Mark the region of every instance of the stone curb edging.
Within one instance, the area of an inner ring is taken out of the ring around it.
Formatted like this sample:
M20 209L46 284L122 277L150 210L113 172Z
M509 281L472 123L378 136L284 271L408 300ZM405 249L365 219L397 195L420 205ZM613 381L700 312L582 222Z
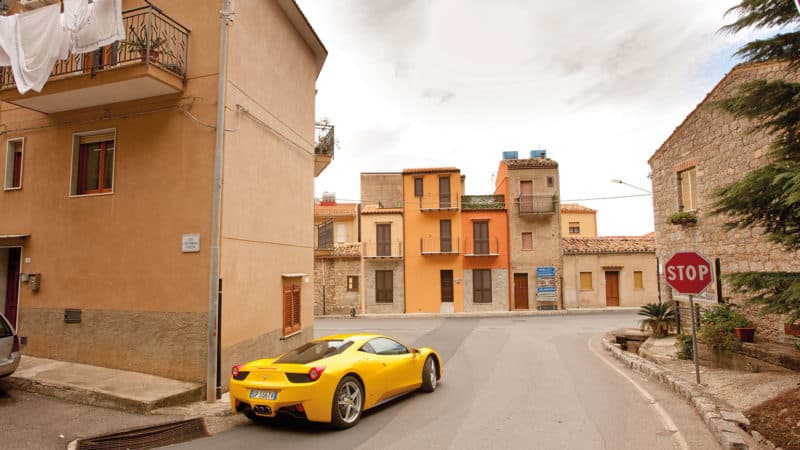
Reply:
M693 405L706 424L709 429L715 436L724 450L746 450L751 448L738 433L740 429L751 434L749 421L741 412L725 410L719 407L714 397L692 383L674 376L671 372L660 367L654 363L644 359L635 354L622 350L620 346L604 337L601 339L603 348L624 364L631 369L657 380L668 388L682 396ZM756 432L752 436L762 445L774 449L774 445Z

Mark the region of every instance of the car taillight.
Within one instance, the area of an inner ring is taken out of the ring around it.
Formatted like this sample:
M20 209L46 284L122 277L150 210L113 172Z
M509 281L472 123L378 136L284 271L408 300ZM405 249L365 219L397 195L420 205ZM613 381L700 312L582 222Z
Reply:
M240 370L241 365L240 365L237 364L232 366L232 375L234 378L238 377Z
M312 368L311 368L308 374L310 380L312 381L316 381L322 374L326 367L322 366L317 366Z
M20 347L20 343L19 338L17 335L14 335L14 338L12 346L12 352L19 352Z

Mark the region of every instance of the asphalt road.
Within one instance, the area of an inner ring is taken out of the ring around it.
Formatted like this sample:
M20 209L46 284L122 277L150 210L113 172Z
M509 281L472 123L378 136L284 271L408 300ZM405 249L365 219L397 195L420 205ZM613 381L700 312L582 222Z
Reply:
M599 336L611 329L636 325L635 312L580 315L492 318L319 320L315 322L317 336L350 331L373 331L388 334L415 346L430 346L438 350L445 361L444 378L436 391L430 394L412 394L366 413L356 428L333 432L323 425L291 420L270 424L249 423L211 437L172 447L178 449L252 448L399 449L488 449L713 449L719 447L693 408L669 391L616 363L599 347Z

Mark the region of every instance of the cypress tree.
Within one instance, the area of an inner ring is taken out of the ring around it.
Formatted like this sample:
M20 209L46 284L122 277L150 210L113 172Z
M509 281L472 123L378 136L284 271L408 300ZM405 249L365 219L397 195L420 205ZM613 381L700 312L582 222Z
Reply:
M797 78L800 66L800 16L794 0L743 0L727 12L736 16L736 20L722 28L721 32L736 33L746 29L777 29L777 33L770 38L754 40L742 46L736 54L746 62L785 61L786 75L783 80L768 81L758 80L741 85L735 96L719 102L719 106L736 117L752 119L755 124L752 131L768 131L774 138L765 156L767 164L746 174L742 179L715 191L712 214L726 216L726 229L764 228L764 239L779 245L784 251L793 252L800 250L800 83L788 81ZM725 276L735 293L743 293L752 301L762 305L765 313L788 314L789 322L800 321L800 272L739 272Z

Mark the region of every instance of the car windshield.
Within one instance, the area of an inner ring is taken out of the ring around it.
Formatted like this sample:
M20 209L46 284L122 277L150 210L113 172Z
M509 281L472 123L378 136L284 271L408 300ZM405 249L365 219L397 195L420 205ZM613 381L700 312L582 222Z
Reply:
M305 364L319 360L342 352L352 344L352 341L340 340L324 340L322 341L313 341L305 344L285 354L275 361L275 363L294 364Z

